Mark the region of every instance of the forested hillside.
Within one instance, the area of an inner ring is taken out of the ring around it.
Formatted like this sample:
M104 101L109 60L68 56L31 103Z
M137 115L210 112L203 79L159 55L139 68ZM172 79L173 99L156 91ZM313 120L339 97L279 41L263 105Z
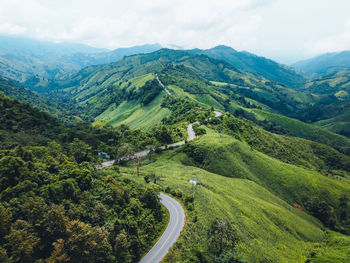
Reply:
M291 69L269 60L221 46L208 50L178 50L162 49L148 54L156 46L145 46L148 53L128 56L114 61L123 52L139 52L139 46L133 50L118 50L108 56L109 65L101 62L105 52L98 53L88 52L83 56L73 52L77 63L96 58L101 64L86 67L70 74L56 73L49 78L30 73L23 83L0 76L0 262L138 262L157 240L168 223L169 215L161 204L158 195L160 191L179 199L186 211L186 225L180 237L163 262L203 262L207 263L248 262L322 262L324 258L332 262L346 262L349 257L350 211L350 144L347 112L348 72L344 71L308 80Z
M268 80L278 82L290 87L298 87L304 84L305 79L302 75L298 73L293 69L287 66L279 64L269 59L262 57L256 55L248 52L239 52L230 47L226 46L218 46L213 48L205 50L195 49L190 51L191 53L196 54L203 54L216 59L223 60L231 64L241 70L252 73L256 75L262 76Z
M305 60L292 64L293 67L303 72L308 75L319 76L332 73L346 69L350 69L350 51L343 51L341 52L335 52L323 54L310 59Z
M0 247L0 257L3 262L33 262L39 260L45 260L49 262L120 262L137 262L157 238L166 223L167 217L160 205L156 190L131 181L112 176L96 170L92 162L97 162L97 150L103 149L117 156L126 154L134 149L142 148L152 142L157 143L157 132L145 134L139 131L130 131L126 126L116 130L109 128L96 129L86 126L67 128L45 113L36 110L25 104L8 98L0 94L1 127L0 132L1 147L0 152L0 220L1 224Z

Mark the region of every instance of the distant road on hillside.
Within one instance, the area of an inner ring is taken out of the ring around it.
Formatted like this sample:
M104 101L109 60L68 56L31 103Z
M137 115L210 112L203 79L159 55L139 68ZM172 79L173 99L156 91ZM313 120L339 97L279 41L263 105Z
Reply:
M164 89L166 93L170 96L172 96L168 89L166 88L164 84L160 81L158 76L156 72L155 75L155 76L158 82Z

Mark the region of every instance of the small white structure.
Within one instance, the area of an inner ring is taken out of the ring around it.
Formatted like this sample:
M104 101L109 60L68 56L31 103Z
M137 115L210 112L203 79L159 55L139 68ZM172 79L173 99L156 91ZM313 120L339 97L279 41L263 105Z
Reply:
M200 183L196 181L191 179L192 180L189 180L190 183L196 185L200 184Z

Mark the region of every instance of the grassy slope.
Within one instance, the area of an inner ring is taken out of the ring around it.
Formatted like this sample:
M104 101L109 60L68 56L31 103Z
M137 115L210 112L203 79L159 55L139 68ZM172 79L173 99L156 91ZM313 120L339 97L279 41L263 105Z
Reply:
M339 196L343 193L350 194L350 183L346 180L340 181L323 176L315 172L282 162L251 149L245 144L229 136L213 133L209 130L207 134L194 141L194 145L205 149L207 158L203 161L205 170L198 167L179 149L175 152L169 151L157 157L155 162L144 161L141 170L141 174L148 174L155 173L163 178L160 183L163 187L169 186L175 189L181 189L185 195L191 194L191 184L187 182L194 177L200 178L202 184L195 196L195 210L189 214L189 219L185 231L179 242L167 257L166 262L172 262L190 258L195 252L191 250L197 239L205 248L206 230L215 216L232 220L236 225L241 240L237 249L248 262L304 262L314 247L320 246L324 236L321 225L316 219L294 208L292 204L297 201L301 205L311 197L317 197L334 206L338 205ZM135 176L136 167L134 163L127 167L122 167L122 171L126 176L141 180ZM191 220L196 215L197 221L194 225ZM217 174L231 175L233 177L224 177Z
M349 119L350 115L350 101L349 103L350 95L350 70L345 70L333 73L332 73L310 81L306 83L302 90L306 92L312 92L318 94L326 94L334 96L332 101L324 105L317 105L304 113L303 118L309 119L317 125L334 132L350 136L350 123ZM336 96L337 100L334 100Z
M338 133L344 133L344 131L349 138L350 132L350 112L328 119L319 121L314 123L314 124L319 126L330 131Z
M299 137L311 140L331 146L337 148L350 147L350 140L347 138L311 124L308 124L298 120L277 114L272 113L260 110L255 109L251 111L257 115L258 119L262 120L265 119L278 125L289 131L293 136Z
M195 209L198 219L195 227L190 222L186 227L185 231L180 240L179 245L174 247L165 262L175 262L187 258L188 249L192 246L195 237L199 238L201 244L205 246L206 230L212 220L216 217L220 217L232 220L237 227L241 241L238 246L238 251L250 262L257 262L266 260L274 262L304 262L310 250L323 239L323 233L317 220L299 211L265 189L250 180L224 177L195 167L182 165L180 161L187 158L183 153L173 156L171 151L162 156L155 162L142 167L141 172L146 173L154 172L163 177L162 185L168 185L174 188L179 188L186 194L191 194L191 186L187 181L194 177L199 177L203 185L198 190L195 196ZM122 168L122 172L129 174L134 173L134 168Z
M250 179L263 186L282 197L290 203L297 202L301 204L311 197L320 197L320 199L327 199L333 206L337 206L339 197L343 193L350 193L350 182L346 180L334 180L319 174L316 172L292 165L284 163L252 149L247 145L229 136L223 135L219 135L216 133L210 133L193 142L194 146L200 148L204 152L206 157L203 162L206 169L227 176Z
M163 97L165 93L164 92L156 97L152 102L145 106L144 106L137 100L124 100L121 104L116 105L113 100L106 103L103 100L109 100L111 95L107 92L104 94L101 90L101 86L97 88L101 91L95 94L92 88L85 92L81 92L77 97L77 99L81 99L85 95L87 99L80 103L85 103L97 105L102 104L106 104L110 103L108 107L100 114L95 119L95 123L93 124L107 123L113 126L117 126L122 124L126 124L132 128L137 128L145 130L148 130L161 123L162 118L170 116L170 111L160 106ZM144 86L146 82L154 79L154 75L150 73L133 78L128 81L124 81L114 77L113 76L101 85L107 87L113 85L115 89L126 89L126 91L132 91L137 92L140 87ZM93 77L92 79L89 81L93 81Z
M166 117L170 116L171 112L167 109L160 106L162 98L164 93L157 96L149 105L143 106L137 101L132 101L124 102L117 107L111 106L102 114L96 118L96 123L102 122L106 122L113 126L117 126L121 124L125 124L132 128L137 128L145 130L148 130L161 123L161 120Z
M337 263L350 262L350 237L336 232L329 232L326 240L325 244L321 246L314 251L313 250L313 255L309 260L309 262L316 263L329 263L327 262Z

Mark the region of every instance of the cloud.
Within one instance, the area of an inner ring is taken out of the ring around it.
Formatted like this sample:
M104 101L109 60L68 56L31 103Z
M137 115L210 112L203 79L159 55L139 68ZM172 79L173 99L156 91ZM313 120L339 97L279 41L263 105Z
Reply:
M20 35L25 33L26 32L26 28L15 24L6 23L2 23L1 25L0 23L0 34L11 35Z
M248 43L254 43L256 40L254 36L260 25L261 17L253 10L263 2L269 2L270 0L178 0L161 0L143 1L139 0L117 1L109 0L89 1L77 0L73 1L63 0L59 1L49 0L0 0L0 33L19 34L44 40L80 42L96 46L113 48L144 43L176 44L185 47L208 47L222 43L242 48Z
M307 53L311 55L316 55L329 52L337 52L341 51L348 50L350 49L350 19L344 24L343 29L339 34L326 37L319 40L313 40L307 41L306 46Z

